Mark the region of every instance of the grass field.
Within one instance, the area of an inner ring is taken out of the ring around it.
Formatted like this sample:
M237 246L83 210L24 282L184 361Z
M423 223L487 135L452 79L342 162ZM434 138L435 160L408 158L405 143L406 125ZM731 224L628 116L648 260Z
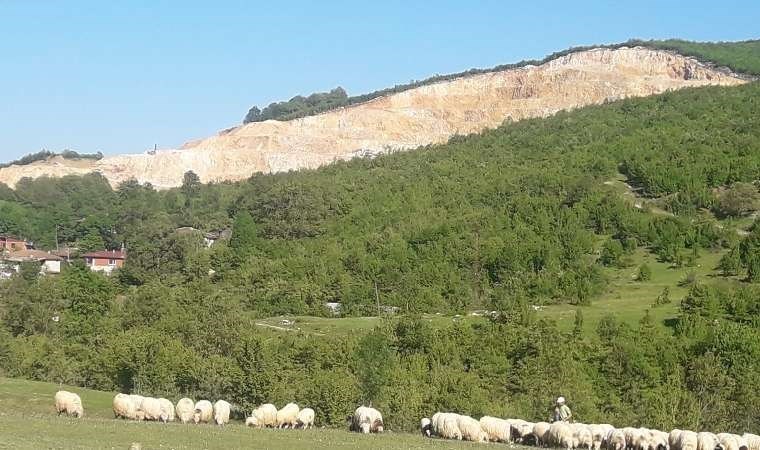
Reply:
M300 430L258 430L247 428L240 422L234 422L224 427L209 425L185 425L177 423L134 422L114 419L111 410L111 402L114 394L72 387L61 388L80 394L85 410L85 418L77 419L56 416L53 405L53 394L60 388L54 384L4 378L0 378L0 449L128 449L132 443L139 443L143 449L233 449L246 448L269 449L457 449L474 448L478 444L425 438L416 434L386 432L380 435L363 435L342 430L326 429Z
M561 329L570 330L574 325L575 311L581 309L584 319L584 332L593 333L600 319L607 314L612 314L619 320L635 326L645 314L646 310L650 310L650 315L655 322L664 325L667 320L676 317L680 301L688 291L688 287L679 284L693 271L699 281L709 281L718 275L715 268L724 252L711 252L703 250L696 266L675 268L669 264L658 261L656 255L650 253L645 249L639 249L631 258L632 266L624 269L605 268L604 271L610 282L606 290L600 297L593 298L590 306L577 306L565 304L543 306L537 314L541 317L555 320ZM302 332L315 335L362 333L369 331L382 322L383 318L375 317L326 318L307 316L279 316L254 321L258 327L276 332ZM487 319L479 316L467 315L454 317L434 314L423 314L423 318L435 326L442 326L457 321L465 323L476 323ZM638 267L645 262L652 270L652 280L642 282L635 280ZM670 290L671 304L653 307L654 301L666 286Z

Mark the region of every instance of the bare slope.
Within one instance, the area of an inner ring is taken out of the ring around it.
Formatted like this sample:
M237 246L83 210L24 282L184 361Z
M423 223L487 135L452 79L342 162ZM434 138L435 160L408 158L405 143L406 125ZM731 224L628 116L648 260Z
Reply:
M629 97L652 95L675 89L708 85L736 85L744 82L741 78L705 65L696 60L668 52L640 47L622 49L596 49L569 54L542 65L476 75L424 86L322 114L285 122L273 121L253 123L223 131L215 136L186 143L180 150L159 151L156 155L138 154L108 157L96 162L74 163L56 159L49 161L0 169L0 181L12 186L23 176L59 176L97 171L107 177L113 186L130 178L164 188L180 185L184 172L194 170L204 182L244 179L257 172L273 172L317 167L340 159L392 150L404 150L445 141L455 134L467 134L498 126L504 121L547 116L559 111Z

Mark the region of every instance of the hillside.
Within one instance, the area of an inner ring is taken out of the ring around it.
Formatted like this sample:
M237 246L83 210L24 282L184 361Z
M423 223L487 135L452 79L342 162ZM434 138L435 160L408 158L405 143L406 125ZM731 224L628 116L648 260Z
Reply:
M730 86L705 86L619 100L511 123L416 150L338 162L315 170L257 175L241 182L204 184L188 175L180 188L159 190L130 181L114 190L101 175L23 180L13 190L0 188L0 232L31 238L41 247L127 248L127 264L110 277L91 272L80 263L71 263L60 276L38 276L32 265L0 284L0 371L4 376L65 383L105 391L139 391L148 395L226 398L247 410L267 400L281 405L295 399L316 409L318 423L341 429L355 404L371 402L386 414L395 431L414 431L422 417L436 410L543 420L557 395L567 396L577 420L591 423L740 432L760 429L757 389L760 372L760 227L753 224L760 210L760 82ZM231 237L206 247L202 232L231 228ZM334 316L327 303L340 303L340 316ZM295 326L277 317L296 318Z
M745 82L742 78L668 51L639 47L591 49L564 55L540 65L476 74L425 85L318 115L283 122L273 121L259 122L225 130L215 136L186 143L181 149L148 154L111 156L82 165L59 159L0 169L0 181L12 187L23 177L56 176L100 172L114 187L131 178L162 188L180 186L185 171L193 170L203 182L244 180L256 172L266 173L318 167L334 161L445 142L454 135L465 135L496 127L503 122L551 115L559 111L631 97L647 96L681 88L709 85L736 85Z

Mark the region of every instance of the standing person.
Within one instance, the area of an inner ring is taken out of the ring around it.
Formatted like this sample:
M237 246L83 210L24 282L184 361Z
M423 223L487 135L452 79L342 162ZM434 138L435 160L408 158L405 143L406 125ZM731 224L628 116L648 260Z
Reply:
M554 421L570 422L572 418L572 413L569 407L565 403L565 397L559 397L556 401L556 405L554 409Z

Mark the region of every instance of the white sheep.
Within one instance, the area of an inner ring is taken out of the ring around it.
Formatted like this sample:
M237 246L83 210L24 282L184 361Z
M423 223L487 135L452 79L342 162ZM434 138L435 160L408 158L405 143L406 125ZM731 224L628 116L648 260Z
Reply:
M259 428L276 426L277 420L277 409L275 405L267 403L259 406L253 410L251 416L247 418L245 425Z
M653 437L651 431L645 428L639 428L634 432L633 439L633 448L636 450L649 450L652 446Z
M420 430L423 436L430 437L432 432L431 428L432 426L432 422L430 418L422 418L420 421Z
M626 442L626 448L630 450L636 449L637 444L640 440L640 436L641 432L640 429L632 427L621 428L625 436Z
M384 429L382 415L376 409L368 407L360 406L355 411L351 421L351 431L361 432L365 434L372 432L377 433L381 433Z
M749 450L760 450L760 436L754 434L748 433L746 433L742 435L742 437L747 443L748 447Z
M207 423L211 421L213 413L213 407L209 400L199 400L194 406L193 421L195 424L202 423Z
M669 438L669 434L665 432L658 430L649 430L651 434L650 450L670 450Z
M298 405L294 403L289 403L281 409L277 411L276 418L276 424L277 428L293 428L297 423L297 419L298 413L300 409Z
M559 421L551 424L549 430L549 439L550 445L561 448L567 449L569 450L574 448L574 431L570 424Z
M719 441L723 446L727 450L748 450L749 446L747 440L741 436L735 434L727 433L720 433L716 435Z
M141 408L144 413L144 419L148 421L160 421L166 423L168 420L168 414L166 410L162 407L161 403L158 399L151 397L145 397L142 402L142 406Z
M57 392L54 397L56 411L58 415L64 413L67 415L73 416L80 419L84 413L81 398L77 394L62 390Z
M500 418L488 416L484 416L479 420L481 428L486 434L488 441L493 442L509 443L511 439L511 427L508 421Z
M593 450L600 450L603 445L605 441L606 437L610 430L615 429L611 425L605 424L592 424L588 426L592 434Z
M474 442L489 442L486 434L482 429L479 421L469 416L463 415L459 415L457 418L457 424L461 433L463 440Z
M231 407L230 403L229 403L224 400L219 400L213 404L213 414L215 423L220 426L223 426L229 422Z
M609 450L624 450L626 447L626 441L625 434L622 429L611 429L607 434L605 438L605 447Z
M681 430L677 437L676 446L671 446L671 450L675 448L679 450L697 450L699 441L698 434L692 431L685 430Z
M439 419L440 423L440 430L439 435L446 439L451 439L462 440L463 437L458 424L458 419L459 415L454 413L442 413Z
M511 430L511 440L518 443L522 443L524 439L532 434L532 428L533 424L521 419L504 419L510 424Z
M135 415L136 409L132 400L127 394L118 393L114 397L112 404L113 413L115 418L134 419Z
M175 420L175 408L172 402L165 398L159 398L158 400L162 410L162 415L166 416L166 421L170 422Z
M725 450L723 446L720 442L715 434L708 432L701 432L697 434L698 440L697 450Z
M139 407L135 405L133 398L129 395L119 393L113 398L112 406L115 418L121 418L140 421L144 420L144 412L141 408L141 404Z
M546 422L538 422L534 424L532 432L536 443L536 446L541 447L545 447L549 445L549 429L551 425Z
M315 411L311 408L305 408L300 410L297 416L296 427L304 429L308 429L314 427L315 415Z
M671 450L680 450L680 443L679 443L681 432L682 434L683 430L677 429L673 429L669 434L668 440L669 446Z
M589 426L584 424L576 423L572 424L573 432L573 448L584 448L589 450L593 450L593 435L591 430Z
M188 398L181 398L177 403L175 409L176 417L181 423L185 424L191 422L193 418L195 407L195 403L192 399Z

